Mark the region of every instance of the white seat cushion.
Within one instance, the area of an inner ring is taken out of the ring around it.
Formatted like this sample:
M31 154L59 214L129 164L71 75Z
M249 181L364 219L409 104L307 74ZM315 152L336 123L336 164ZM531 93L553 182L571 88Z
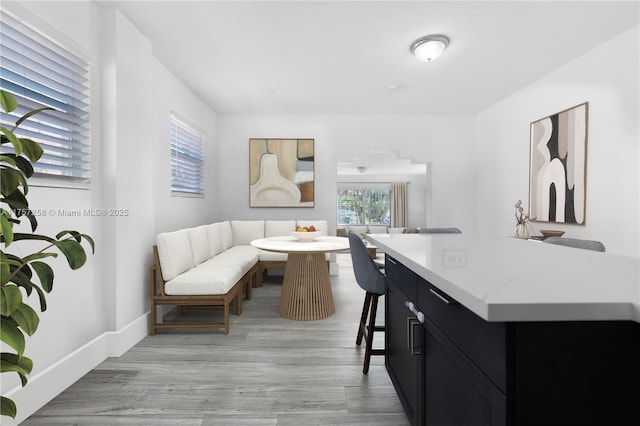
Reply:
M165 284L165 292L169 295L222 295L227 293L240 279L243 275L240 270L231 266L221 266L219 265L214 268L203 267L207 262L179 275Z
M288 258L288 253L272 252L264 250L261 250L259 254L259 260L262 261L271 261L282 262L287 260Z
M265 220L265 237L290 236L293 231L295 231L296 225L296 220Z
M156 238L156 242L163 280L168 281L195 266L189 236L187 230L181 230L172 232L158 234Z
M226 265L235 266L241 269L242 273L243 274L247 272L258 262L259 256L259 249L249 245L245 246L235 246L219 254L207 262L216 261Z
M234 246L249 245L251 241L258 239L264 238L265 234L265 224L263 220L249 221L232 220L231 224L233 235Z
M189 236L193 259L195 266L207 260L211 257L211 252L206 228L203 226L199 226L199 227L188 229L187 230Z

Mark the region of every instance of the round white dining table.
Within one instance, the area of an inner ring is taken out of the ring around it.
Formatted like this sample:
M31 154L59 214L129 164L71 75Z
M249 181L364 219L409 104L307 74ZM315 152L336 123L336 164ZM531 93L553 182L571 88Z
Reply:
M333 299L329 274L329 270L326 260L326 253L348 250L349 246L348 238L342 237L323 236L310 240L299 240L291 236L265 238L251 241L251 245L260 249L270 251L288 253L279 307L279 314L285 318L304 321L324 319L336 313Z

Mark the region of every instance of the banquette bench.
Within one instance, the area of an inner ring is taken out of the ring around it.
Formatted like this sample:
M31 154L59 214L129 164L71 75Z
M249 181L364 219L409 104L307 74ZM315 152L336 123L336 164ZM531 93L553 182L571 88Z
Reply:
M231 220L158 234L153 249L155 262L151 267L151 336L159 329L207 327L224 329L224 335L229 334L230 312L232 307L234 315L241 315L243 298L252 299L252 287L260 287L268 269L286 267L287 254L260 250L250 245L252 240L268 237L291 235L297 226L313 225L327 236L327 220ZM224 311L224 320L215 322L164 322L158 319L158 307L162 305L174 305L180 315L184 307L197 306L221 306Z

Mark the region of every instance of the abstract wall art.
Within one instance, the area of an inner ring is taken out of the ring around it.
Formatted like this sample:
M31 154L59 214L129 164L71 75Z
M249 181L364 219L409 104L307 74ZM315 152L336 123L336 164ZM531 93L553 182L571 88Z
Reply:
M314 207L314 139L250 139L249 143L250 175L250 207Z
M536 221L581 224L585 224L586 192L587 125L588 113L588 103L584 103L531 123L530 131L529 204L531 219Z

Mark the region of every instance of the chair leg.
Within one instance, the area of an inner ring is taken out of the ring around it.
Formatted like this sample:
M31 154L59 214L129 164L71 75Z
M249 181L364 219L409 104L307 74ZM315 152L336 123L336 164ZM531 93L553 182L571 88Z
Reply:
M358 328L358 332L356 342L357 345L360 345L363 337L366 331L366 324L368 313L372 298L373 294L368 292L367 291L365 298L362 311L361 316L360 322Z
M374 332L376 328L375 324L377 311L378 300L379 296L377 294L367 293L368 297L370 294L370 307L369 322L366 327L366 334L365 338L366 344L365 356L363 368L363 374L367 374L369 369L371 354L372 356L372 347Z

